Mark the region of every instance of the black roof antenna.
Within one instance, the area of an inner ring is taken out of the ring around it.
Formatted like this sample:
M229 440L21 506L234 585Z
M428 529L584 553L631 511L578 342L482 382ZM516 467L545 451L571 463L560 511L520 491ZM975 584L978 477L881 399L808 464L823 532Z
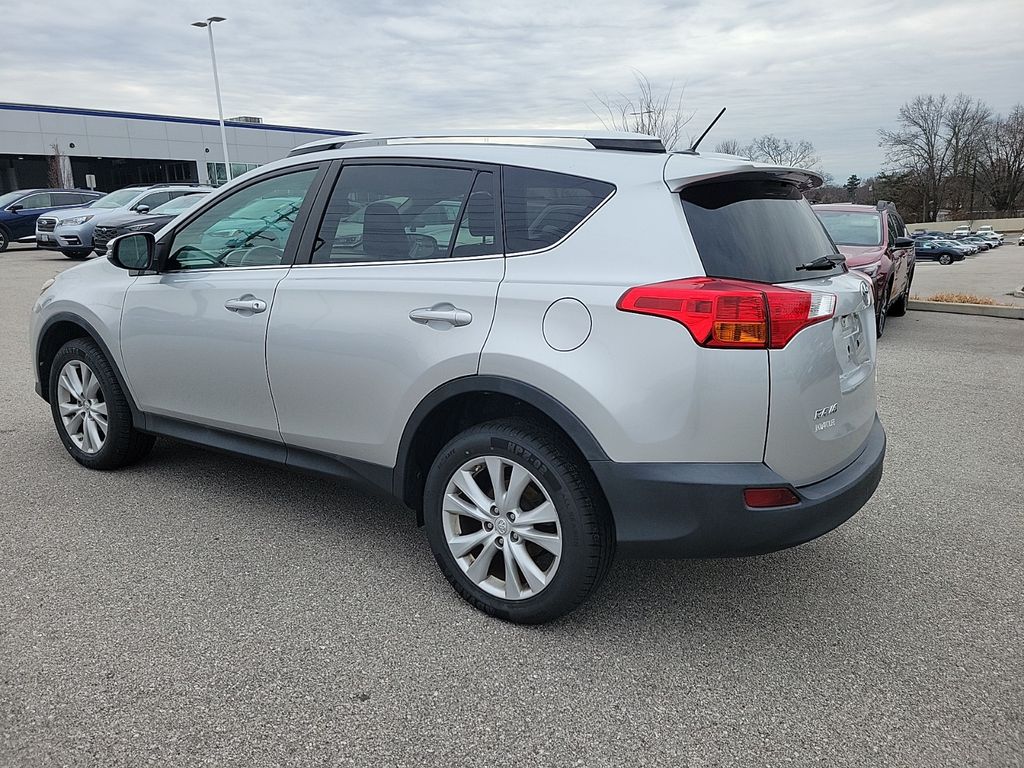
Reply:
M704 131L689 148L680 152L682 154L690 154L694 155L698 154L696 150L698 146L726 111L724 106L719 113Z

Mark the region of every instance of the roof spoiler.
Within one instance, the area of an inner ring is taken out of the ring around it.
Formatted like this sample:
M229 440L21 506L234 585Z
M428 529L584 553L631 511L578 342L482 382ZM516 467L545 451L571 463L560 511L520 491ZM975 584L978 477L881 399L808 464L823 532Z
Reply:
M730 162L726 163L709 159L709 163L694 167L696 159L692 155L671 154L665 166L665 182L671 192L679 192L685 187L698 183L726 177L745 176L752 178L770 178L794 184L803 191L823 185L823 177L816 172L804 169L753 162L745 163Z

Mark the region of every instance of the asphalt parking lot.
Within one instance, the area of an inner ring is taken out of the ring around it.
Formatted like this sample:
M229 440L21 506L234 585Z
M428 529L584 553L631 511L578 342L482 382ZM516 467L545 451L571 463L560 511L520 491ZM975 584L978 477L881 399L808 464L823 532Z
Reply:
M991 298L998 303L1024 307L1024 299L1013 295L1014 291L1024 286L1024 247L1016 245L1019 233L1006 234L1006 242L997 248L970 256L962 261L947 265L941 265L936 261L921 259L917 261L912 291L915 297L925 298L938 293L964 293Z
M603 588L583 609L545 628L516 627L485 618L455 596L439 572L411 513L394 503L336 483L162 441L143 465L117 473L93 473L72 462L55 435L47 406L34 394L26 338L26 317L43 281L71 261L39 251L14 249L0 260L0 766L89 765L442 765L1019 766L1024 764L1024 524L1021 498L1024 491L1024 324L1011 320L914 312L891 321L880 345L879 406L890 440L883 483L867 507L839 530L795 550L745 560L617 562Z

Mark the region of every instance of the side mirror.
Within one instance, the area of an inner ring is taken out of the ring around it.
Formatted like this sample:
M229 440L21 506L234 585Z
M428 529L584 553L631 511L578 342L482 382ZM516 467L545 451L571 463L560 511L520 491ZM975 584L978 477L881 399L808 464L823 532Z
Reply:
M127 270L136 271L145 271L151 269L155 251L155 237L153 233L147 232L137 232L116 237L108 243L108 260L117 267Z
M134 209L137 213L141 214L145 214L150 211L150 207L145 204L139 204Z
M899 248L906 248L914 246L914 241L908 237L897 237L894 244L894 247Z
M20 203L16 203L12 205L7 209L12 213L16 213L19 211L24 209L24 205Z

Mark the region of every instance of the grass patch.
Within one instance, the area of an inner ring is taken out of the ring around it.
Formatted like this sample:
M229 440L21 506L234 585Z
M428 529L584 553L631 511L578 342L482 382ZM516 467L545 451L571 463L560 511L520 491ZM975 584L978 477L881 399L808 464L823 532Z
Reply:
M947 292L934 294L924 299L928 301L967 304L994 305L999 305L999 303L988 297L979 296L965 293L951 293Z

